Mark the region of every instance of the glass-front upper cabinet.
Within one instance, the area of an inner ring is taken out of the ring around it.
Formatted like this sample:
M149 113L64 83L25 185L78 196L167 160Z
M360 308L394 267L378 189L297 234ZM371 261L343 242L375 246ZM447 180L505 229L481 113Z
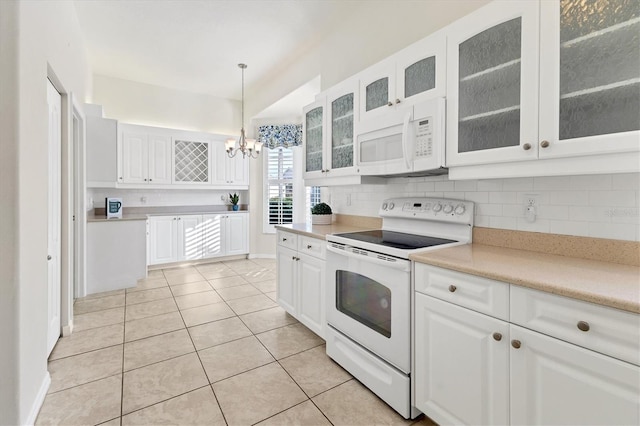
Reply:
M325 169L325 165L323 162L323 155L325 148L325 140L326 136L325 123L325 109L326 98L321 99L303 108L303 145L305 166L304 173L305 179L319 177L323 176Z
M357 122L358 100L357 95L358 81L354 79L350 79L332 88L327 94L328 117L330 115L330 122L328 126L328 139L329 143L326 162L327 166L325 173L328 177L339 176L352 173L354 165L354 133L356 129Z
M385 113L388 109L409 104L414 104L422 100L434 97L443 97L446 92L446 62L445 58L446 50L446 39L444 31L440 31L413 44L359 74L360 82L360 120L366 120Z
M447 92L447 165L451 166L537 159L538 100L538 58L539 4L534 1L514 1L493 2L448 27L447 67L448 71Z
M640 147L640 0L555 0L541 2L540 113L540 126L539 157L556 157L586 154L637 151Z

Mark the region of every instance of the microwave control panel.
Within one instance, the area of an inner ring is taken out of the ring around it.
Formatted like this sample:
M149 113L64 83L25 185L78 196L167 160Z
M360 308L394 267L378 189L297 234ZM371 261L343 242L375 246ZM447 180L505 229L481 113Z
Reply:
M415 154L416 158L421 158L433 156L433 143L434 137L433 133L434 125L433 127L434 117L426 117L417 121L416 122L416 137Z

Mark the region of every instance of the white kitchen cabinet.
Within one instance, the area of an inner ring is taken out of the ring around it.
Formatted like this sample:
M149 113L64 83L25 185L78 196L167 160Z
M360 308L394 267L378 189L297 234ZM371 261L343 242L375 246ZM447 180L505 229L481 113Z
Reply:
M635 151L640 150L640 53L638 37L640 33L640 2L619 0L603 3L553 0L541 2L540 64L540 116L539 157L544 158Z
M186 137L181 136L177 137L173 137L173 183L183 185L192 185L203 186L212 184L212 166L216 163L211 160L219 152L215 152L215 146L210 141L188 136Z
M202 216L202 222L201 226L202 232L202 250L204 258L222 256L225 252L224 228L225 222L225 214L207 214Z
M225 243L225 255L231 255L246 254L249 250L249 225L248 221L249 217L248 213L235 213L225 215L225 233L224 237Z
M187 215L183 216L177 216L177 260L179 261L199 259L203 257L202 246L202 232L201 228L202 220L202 216L198 215Z
M319 99L303 108L303 145L305 166L304 169L304 179L315 179L324 177L326 166L325 161L326 141L326 96Z
M86 173L87 187L115 187L117 179L117 128L118 124L116 120L87 115L86 118Z
M127 125L123 125L119 156L120 161L118 182L128 184L171 184L171 138L167 136L144 133L135 130L131 131Z
M537 158L538 122L539 2L526 0L495 1L447 27L447 143L446 162L448 166L517 161Z
M323 158L325 166L325 174L328 178L355 174L355 148L355 134L357 130L358 94L358 80L350 79L332 88L327 93L327 119L325 146Z
M148 245L149 252L148 261L150 265L174 262L178 260L177 225L177 216L153 216L148 219L149 226Z
M233 188L237 186L244 187L248 187L249 183L249 165L251 160L247 158L243 158L241 154L236 155L235 157L229 158L222 146L222 151L217 150L218 154L224 158L225 172L224 180L228 187Z
M359 117L362 121L372 119L386 113L389 109L397 106L412 105L426 99L445 96L446 90L446 38L444 32L439 31L411 45L379 63L358 74L360 90Z
M315 333L324 339L326 326L325 305L325 252L326 242L315 238L305 237L283 231L278 231L277 262L277 299L279 304L290 314Z
M515 325L510 325L510 341L519 348L512 347L510 353L511 385L511 424L526 425L577 424L604 425L640 425L640 371L638 367L618 360Z

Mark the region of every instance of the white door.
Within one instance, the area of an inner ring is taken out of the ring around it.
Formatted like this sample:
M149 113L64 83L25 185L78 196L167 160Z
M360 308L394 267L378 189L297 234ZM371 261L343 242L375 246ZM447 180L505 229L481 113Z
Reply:
M150 134L148 137L148 178L150 183L155 184L170 184L172 180L172 168L171 145L171 138L167 136L155 135Z
M326 132L326 119L325 115L326 97L304 107L303 110L304 117L302 125L303 134L304 168L304 178L307 179L324 177L325 169L326 165L324 159Z
M154 216L149 219L149 265L173 262L177 261L177 216Z
M467 424L472 425L509 424L509 323L424 295L416 293L415 298L415 406L439 424Z
M202 216L198 215L186 215L177 217L178 226L177 224L178 261L200 259L202 256L202 235L201 230Z
M325 261L317 258L302 254L298 254L298 277L297 284L299 291L299 308L298 319L311 330L324 339L325 326L326 322L325 315Z
M248 214L244 213L228 214L225 219L226 224L224 238L225 239L226 255L246 254L248 251Z
M447 30L447 166L491 163L537 159L538 119L539 29L539 2L522 0L495 1L452 24Z
M60 239L61 235L61 96L48 79L47 81L48 125L48 233L48 253L47 257L48 265L48 316L47 353L50 354L60 335L61 279L61 261L60 257L61 247Z
M224 142L214 141L209 144L209 152L211 168L211 185L223 185L229 183L229 164L232 159L229 158L224 148Z
M396 64L395 59L393 57L375 65L359 74L359 120L364 121L386 114L389 110L395 106L396 95L395 91L396 85Z
M227 154L224 154L226 158L227 174L226 179L226 183L234 185L249 185L249 158L245 158L241 155L237 155L232 158L228 158Z
M202 257L207 258L221 256L225 254L224 239L224 227L225 223L223 214L216 214L214 215L203 215L201 224L202 238Z
M123 162L122 169L124 183L147 183L148 179L148 150L147 135L143 134L127 133L123 133L122 144L123 152L121 157Z
M355 156L354 144L355 140L357 119L359 105L358 90L358 80L350 79L333 88L327 95L327 109L326 126L327 136L325 142L325 162L326 170L325 174L329 177L354 174Z
M519 343L519 348L510 347L511 391L511 425L640 425L640 369L636 366L511 324L510 329L510 339Z
M276 253L277 263L277 298L278 304L290 314L297 317L297 289L296 274L298 263L296 259L298 258L296 251L279 246Z

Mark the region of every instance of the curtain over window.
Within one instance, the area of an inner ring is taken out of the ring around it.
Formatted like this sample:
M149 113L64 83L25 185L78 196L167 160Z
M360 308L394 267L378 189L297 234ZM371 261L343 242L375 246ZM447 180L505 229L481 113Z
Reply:
M258 141L262 142L265 148L273 149L278 148L287 148L302 145L302 124L285 124L283 125L263 125L258 128Z

